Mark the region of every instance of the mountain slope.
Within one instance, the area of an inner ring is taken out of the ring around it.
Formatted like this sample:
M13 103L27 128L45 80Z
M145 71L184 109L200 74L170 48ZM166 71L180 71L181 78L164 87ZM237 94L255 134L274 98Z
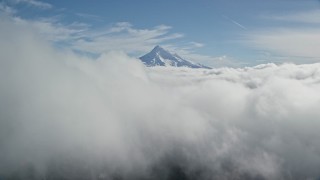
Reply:
M149 67L156 66L167 66L180 67L199 68L211 68L200 64L189 61L182 58L178 55L176 54L172 54L166 50L159 46L156 46L152 51L141 57L140 58L140 59L145 65Z

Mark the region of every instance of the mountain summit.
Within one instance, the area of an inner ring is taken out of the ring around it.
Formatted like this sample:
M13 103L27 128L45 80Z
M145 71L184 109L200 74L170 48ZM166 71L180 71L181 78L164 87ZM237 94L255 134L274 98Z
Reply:
M156 66L167 66L180 67L199 68L211 68L200 64L189 61L182 58L178 55L176 54L172 54L168 51L157 45L152 51L148 53L141 57L140 58L140 59L145 65L149 67Z

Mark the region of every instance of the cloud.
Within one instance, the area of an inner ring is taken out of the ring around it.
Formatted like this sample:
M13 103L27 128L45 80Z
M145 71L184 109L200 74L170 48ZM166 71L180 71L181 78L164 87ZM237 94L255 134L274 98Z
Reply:
M264 18L274 20L281 21L294 22L301 23L318 24L320 23L320 10L316 9L314 10L312 10L301 12L292 13L280 15L274 15L264 16Z
M183 35L178 33L173 34L169 33L169 29L171 29L171 27L163 25L155 27L151 29L138 29L134 28L130 23L126 22L117 23L110 28L104 29L99 31L95 31L85 35L86 38L80 39L72 43L72 48L76 50L85 51L92 53L101 53L112 50L123 50L129 53L140 52L146 52L150 50L154 46L161 43L171 40L183 37Z
M153 179L288 179L316 179L320 177L319 111L320 101L320 64L299 65L289 64L278 65L272 64L265 64L254 67L240 68L197 69L181 68L147 68L139 61L119 52L111 52L94 59L52 48L50 44L39 39L30 24L16 24L7 19L2 18L0 22L0 158L0 178L33 179Z
M115 50L116 51L121 50L133 56L139 56L150 51L155 46L160 44L167 47L173 47L178 52L182 52L186 57L198 62L205 62L216 58L195 53L194 54L194 49L203 47L204 44L197 42L187 42L185 46L170 45L169 41L180 39L184 37L184 34L180 33L171 33L172 26L163 25L159 25L152 28L143 29L134 27L135 26L128 22L119 22L111 24L110 25L98 28L92 26L94 25L79 22L65 23L59 18L59 16L43 18L39 17L38 18L28 19L20 17L16 14L8 14L6 15L18 24L29 24L32 29L37 32L45 39L54 42L56 46L73 50L82 54L86 54L98 56L106 52ZM76 13L77 16L98 20L102 19L97 16L88 14ZM6 9L10 8L8 5ZM1 8L4 9L5 5Z
M190 45L192 45L197 48L203 47L206 46L202 43L196 42L190 42Z
M103 18L100 16L92 14L84 13L76 13L77 16L88 19L92 20L101 21L102 21Z
M29 28L31 28L40 35L44 38L52 42L57 43L64 43L68 44L80 38L84 38L84 34L88 29L89 25L82 23L72 23L67 25L60 23L58 19L52 18L43 18L35 20L29 20L23 19L19 17L12 17L13 21L17 24L25 25L26 24L30 24Z
M319 34L320 32L316 29L308 28L300 29L292 29L282 28L280 29L272 29L260 31L255 32L248 35L248 40L250 44L251 42L252 47L259 49L267 50L280 55L295 57L300 57L301 60L305 62L309 59L309 62L316 61L320 58L320 54L318 50L317 50L320 45L320 38Z
M137 28L129 22L119 22L98 28L92 26L94 25L79 22L65 23L59 16L42 18L42 17L28 19L18 16L18 14L8 14L6 15L18 24L30 24L30 28L34 29L43 38L53 42L56 46L72 50L79 53L89 55L98 56L104 53L115 50L116 51L121 50L133 56L139 56L150 51L155 46L160 44L167 47L174 47L175 51L182 54L182 55L191 60L197 62L212 65L212 61L215 61L216 57L195 53L195 49L203 47L204 44L197 42L188 42L183 46L179 46L171 44L172 40L182 39L185 35L181 33L171 33L172 26L163 25L159 25L152 28L142 29L144 28ZM102 18L90 14L76 13L75 15L99 21ZM20 0L15 2L16 3L30 2L26 0ZM11 7L6 6L7 9Z
M134 28L133 25L127 22L119 22L111 25L111 26L98 29L91 28L90 24L81 23L77 22L69 24L62 23L58 18L42 18L29 20L18 17L11 17L17 24L30 24L33 29L39 33L42 37L59 45L77 51L99 55L106 52L116 50L121 50L131 54L135 54L148 51L155 45L175 39L182 38L184 34L178 33L170 33L169 31L172 27L164 25L160 25L150 29L142 29Z
M308 63L312 62L316 62L320 59L320 54L317 49L320 47L320 43L319 42L320 38L319 34L320 32L317 27L320 21L318 14L320 13L320 10L308 10L310 11L291 13L279 15L264 16L262 20L271 20L276 23L279 21L284 23L275 27L271 27L263 30L257 29L248 33L244 36L246 40L245 42L250 46L258 50L268 51L272 55L273 59L277 59L283 62ZM302 22L305 25L301 25Z
M36 0L14 0L11 2L18 3L23 3L37 8L44 9L49 9L53 7L52 5L46 2L44 2Z
M247 28L238 22L234 20L227 16L223 15L221 16L235 25L239 27L244 30L247 30Z
M7 5L3 2L1 2L0 5L0 13L4 13L5 15L10 16L16 13L17 11L13 8Z

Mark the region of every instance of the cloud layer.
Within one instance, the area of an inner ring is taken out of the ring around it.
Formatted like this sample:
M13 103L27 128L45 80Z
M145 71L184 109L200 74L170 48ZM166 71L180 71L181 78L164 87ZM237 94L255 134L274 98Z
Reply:
M1 19L0 28L0 178L33 179L46 177L48 179L199 179L298 179L319 178L320 158L319 108L320 104L320 64L301 65L287 64L280 65L266 64L249 68L224 68L208 70L200 70L168 68L145 68L139 61L119 52L112 52L102 55L97 59L89 59L72 53L54 49L38 38L26 24L14 24L5 19Z

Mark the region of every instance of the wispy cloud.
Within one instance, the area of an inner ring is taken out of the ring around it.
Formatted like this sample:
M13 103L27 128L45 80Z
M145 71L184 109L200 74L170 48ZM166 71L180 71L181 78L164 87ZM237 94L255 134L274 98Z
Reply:
M281 21L296 22L301 23L305 23L320 24L320 10L318 9L314 9L316 10L312 10L295 13L291 13L279 15L264 16L264 18L274 20Z
M319 61L320 57L320 31L318 27L320 23L320 10L311 10L309 11L265 16L262 16L261 20L271 20L275 22L290 22L290 24L284 23L275 27L271 27L263 30L259 29L250 32L245 36L250 46L256 49L267 51L273 55L273 59L279 59L283 62L285 61L289 61L297 63L302 63ZM306 24L302 26L301 23Z
M100 29L93 29L89 24L81 23L77 23L65 24L55 18L44 18L29 20L23 19L19 17L13 17L12 19L19 24L29 24L46 39L60 45L65 45L66 48L82 52L94 54L100 54L108 51L117 50L123 51L130 54L131 53L135 54L149 51L153 46L175 39L182 38L184 35L180 33L170 33L171 26L161 25L147 29L136 28L131 24L127 22L119 22Z
M53 7L51 3L50 5L49 3L36 0L13 0L13 2L18 3L24 3L38 8L43 9L49 9Z
M144 29L134 28L130 23L126 22L122 22L114 24L110 27L99 30L84 32L84 37L72 42L72 48L76 50L85 51L92 53L101 53L112 50L121 50L130 53L144 52L149 50L151 47L169 40L175 39L183 37L183 34L177 33L170 33L169 31L171 27L163 25L159 26L149 29Z
M79 22L69 23L64 23L59 16L51 18L40 18L26 19L12 14L11 17L14 22L18 24L28 24L45 39L49 40L58 46L73 50L77 52L86 53L94 55L99 55L111 51L123 51L129 54L137 57L151 50L156 45L163 45L183 56L189 60L209 65L216 61L217 57L196 53L196 49L206 46L202 43L193 41L187 42L184 39L184 44L180 45L173 43L173 40L182 39L185 35L181 33L171 33L172 27L167 25L160 25L149 28L142 28L136 27L129 22L119 22L107 25L103 27L93 27L89 24ZM75 15L92 19L99 19L101 20L99 16L89 14L75 13ZM16 0L15 3L30 3L37 4L29 0Z
M172 27L165 25L160 25L150 28L140 28L134 27L130 22L119 22L101 27L100 28L94 27L90 24L78 22L68 23L63 22L59 16L46 18L40 17L29 19L21 17L18 14L8 13L13 11L11 7L1 2L0 6L0 10L5 12L16 24L28 24L44 38L58 45L75 51L98 55L109 51L116 50L123 51L130 54L139 55L148 51L156 45L165 43L171 40L178 39L185 36L181 33L171 33L170 31ZM30 4L39 8L51 8L53 5L34 0L12 0L11 5L22 3ZM75 13L75 15L87 18L99 19L100 17L95 15L79 13ZM192 43L196 46L202 46L201 43Z
M76 15L82 18L84 18L97 21L102 21L102 17L92 14L84 13L76 13Z
M199 48L204 46L204 44L203 43L195 42L191 42L189 43L195 47Z
M3 13L8 16L11 16L17 12L15 9L7 5L3 2L0 2L0 13Z
M40 34L46 39L53 42L61 42L65 43L69 41L73 41L84 36L83 33L87 30L89 25L82 23L72 23L67 25L60 23L57 19L53 18L43 18L35 20L28 20L17 17L14 17L13 19L15 23L20 24L29 24L34 30Z
M238 22L225 15L221 15L224 16L222 17L234 24L242 29L247 30L247 28Z
M272 29L261 31L256 32L249 35L249 40L255 47L268 50L276 53L282 55L301 57L314 58L320 58L320 53L319 49L320 45L320 31L316 29L305 29L307 28L299 29L291 29L286 28L282 29Z

